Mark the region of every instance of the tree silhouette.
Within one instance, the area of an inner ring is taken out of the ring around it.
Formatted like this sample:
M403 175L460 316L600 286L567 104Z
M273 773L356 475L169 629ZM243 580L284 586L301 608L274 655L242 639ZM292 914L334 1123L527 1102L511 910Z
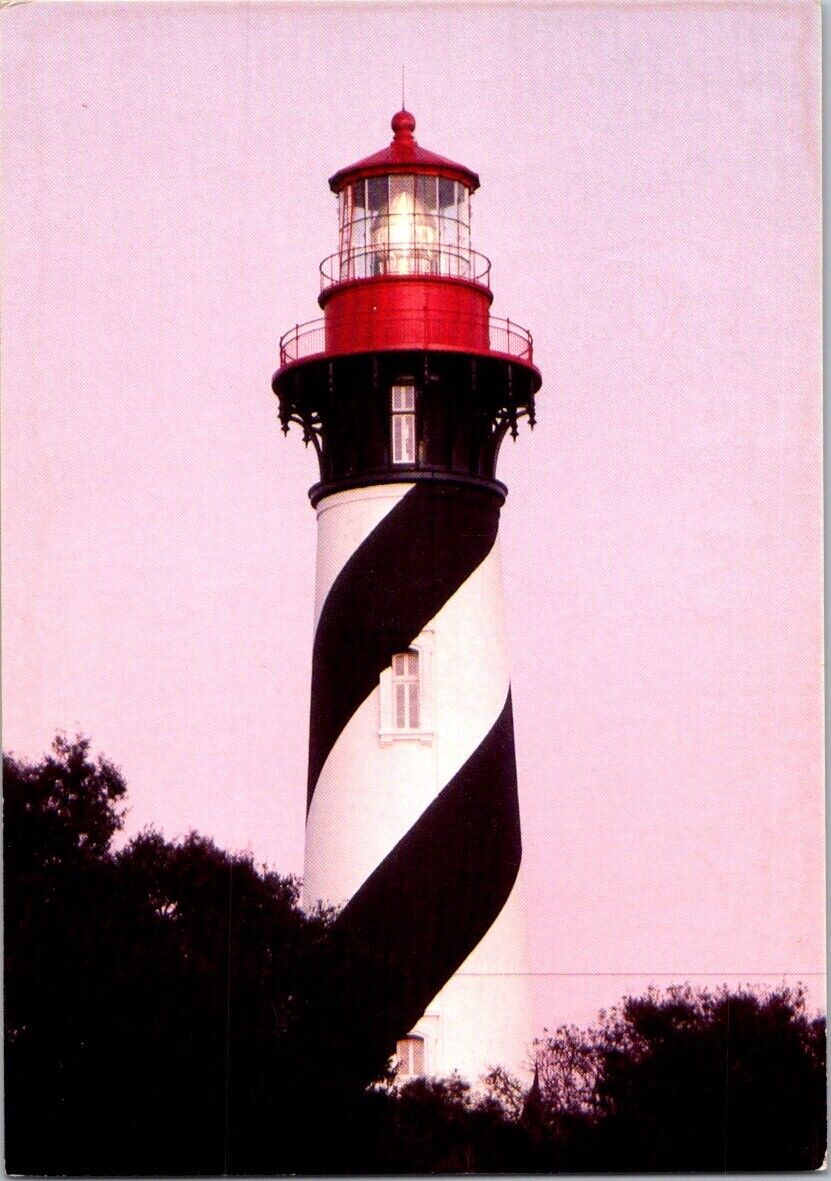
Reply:
M6 1027L7 1165L12 1172L222 1172L266 1152L273 1163L284 1139L287 1160L302 1142L296 1125L278 1118L279 1096L296 1093L302 1037L299 992L306 967L326 933L327 916L306 916L299 910L297 881L256 869L250 857L229 855L196 834L170 844L154 831L143 833L117 854L108 847L121 822L124 782L110 762L89 759L89 741L56 739L52 754L34 766L5 758Z
M765 994L746 989L709 991L685 985L626 999L588 1032L565 1026L541 1044L539 1058L542 1095L552 1148L565 1160L578 1157L584 1168L618 1168L624 1171L733 1171L810 1169L819 1167L825 1151L825 1019L807 1017L804 991L784 988Z
M459 1079L421 1079L391 1087L387 1062L396 1036L388 1007L376 1024L371 1009L353 1020L361 996L351 972L371 970L379 951L368 942L347 947L333 913L303 914L296 880L255 866L250 856L227 853L196 833L172 843L151 828L115 852L111 841L122 825L126 785L114 764L90 756L88 740L57 738L51 754L36 763L4 758L6 1171L24 1174L130 1174L496 1172L806 1169L819 1167L825 1148L825 1022L808 1016L801 991L695 990L686 986L626 999L587 1031L563 1026L539 1044L537 1078L531 1093L503 1070L492 1070L483 1093Z

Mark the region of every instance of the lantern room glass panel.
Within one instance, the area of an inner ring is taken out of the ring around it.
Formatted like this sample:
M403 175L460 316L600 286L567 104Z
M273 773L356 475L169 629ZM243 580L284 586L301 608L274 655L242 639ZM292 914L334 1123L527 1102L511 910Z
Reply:
M417 175L415 179L415 197L420 206L430 214L436 215L438 207L438 193L437 189L438 181L437 176Z
M387 176L371 177L344 187L339 196L339 281L398 274L439 275L469 278L472 272L470 248L470 195L466 186L454 180L429 174L392 174Z
M349 277L366 277L364 271L368 221L366 203L366 181L360 181L351 187L354 193L353 203L354 213L354 224L351 237L351 251L354 261L352 271L356 270L355 263L358 271Z
M470 245L470 191L462 184L457 186L458 229L460 253L469 259Z

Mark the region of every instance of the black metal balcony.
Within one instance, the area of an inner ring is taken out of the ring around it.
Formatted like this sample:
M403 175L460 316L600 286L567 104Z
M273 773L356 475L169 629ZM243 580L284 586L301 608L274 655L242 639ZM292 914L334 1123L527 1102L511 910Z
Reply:
M324 317L292 327L280 339L280 368L296 361L326 354L326 322ZM489 351L517 359L528 364L533 364L533 338L528 330L509 320L490 316L488 325ZM397 313L395 323L406 322L409 338L415 342L419 335L419 328L423 325L424 346L430 348L429 340L435 332L436 318L435 312L431 313L429 325L425 313ZM361 319L361 340L372 340L373 331L377 332L380 348L387 334L383 316L365 314ZM458 324L458 316L453 316L453 324Z
M396 275L421 276L462 279L490 290L490 260L482 254L469 248L460 248L444 244L436 245L416 242L399 248L389 244L333 253L320 264L320 278L321 292L331 287L349 281Z

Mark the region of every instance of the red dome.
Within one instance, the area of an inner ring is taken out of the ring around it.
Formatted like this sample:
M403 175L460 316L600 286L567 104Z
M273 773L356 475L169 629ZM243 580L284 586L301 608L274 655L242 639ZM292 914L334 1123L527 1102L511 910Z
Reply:
M413 136L416 124L413 114L403 109L394 115L390 125L395 135L389 146L335 173L328 181L332 190L337 192L353 181L367 177L395 173L411 174L416 173L436 175L459 181L472 191L479 187L479 178L476 174L464 166L420 147Z

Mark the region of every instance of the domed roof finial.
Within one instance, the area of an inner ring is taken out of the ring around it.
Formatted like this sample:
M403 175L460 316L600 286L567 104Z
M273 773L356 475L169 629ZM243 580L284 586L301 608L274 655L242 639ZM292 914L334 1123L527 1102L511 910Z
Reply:
M392 117L391 126L395 136L395 140L412 139L416 124L414 116L403 108Z
M407 174L440 175L445 178L457 180L472 192L479 187L479 177L466 167L422 148L416 141L413 133L416 127L416 118L403 106L392 116L391 125L394 137L387 147L345 168L339 170L328 180L332 191L338 193L347 185L371 176L385 176L393 174Z

